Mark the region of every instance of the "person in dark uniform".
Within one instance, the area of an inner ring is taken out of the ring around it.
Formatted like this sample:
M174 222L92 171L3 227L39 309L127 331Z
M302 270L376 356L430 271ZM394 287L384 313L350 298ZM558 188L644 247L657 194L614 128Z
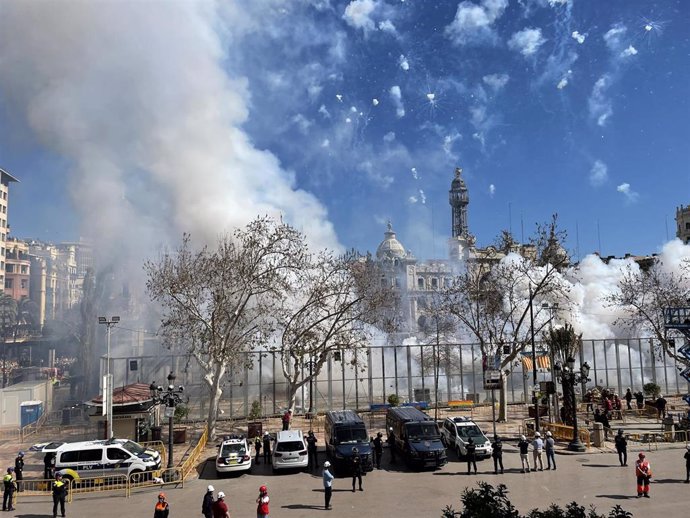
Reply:
M44 457L44 480L52 480L54 477L54 472L55 460L56 454L52 452L48 452Z
M15 459L15 468L14 468L17 487L17 491L21 491L23 490L21 482L23 479L24 457L24 452L20 451Z
M472 437L470 437L467 442L466 446L467 468L467 473L469 476L472 464L474 468L474 473L477 474L476 453L476 446L474 442Z
M494 463L495 474L498 474L498 469L500 465L500 473L503 474L504 470L502 459L503 454L502 449L503 445L499 436L494 436L494 441L492 445L492 456Z
M62 518L66 516L65 509L65 502L67 494L67 485L62 479L62 475L58 472L55 476L55 480L52 485L53 508L53 512L52 514L53 518L57 518L58 503L60 506L61 514Z
M312 430L310 430L306 439L307 444L308 456L308 469L311 470L315 469L317 466L317 439L314 434Z
M381 469L381 461L383 450L382 432L378 432L376 438L373 439L374 451L375 457L375 461L377 469Z
M256 455L255 462L258 466L260 463L260 454L262 446L262 440L261 438L258 434L255 438L254 443Z
M14 511L13 503L14 499L14 495L16 488L16 483L13 477L13 473L14 469L10 467L7 471L3 478L4 491L3 500L3 511Z
M264 462L268 464L271 460L271 437L268 431L265 431L263 437L263 446L264 452L263 454Z
M363 492L362 481L362 462L359 453L358 449L356 447L352 449L351 465L352 475L352 491L355 492L355 481L357 480L359 484L359 490Z
M627 406L627 410L632 410L632 406L631 404L633 397L633 395L630 388L627 388L626 393L624 397Z
M619 428L618 433L614 439L616 451L618 452L618 456L619 460L621 466L627 466L627 440L624 434L624 430Z
M395 463L396 462L395 453L395 435L392 427L390 427L386 443L387 442L389 446L391 458L391 463Z
M215 488L211 485L209 485L205 494L203 498L202 505L202 515L206 518L213 518L212 512L214 501L214 494Z
M690 445L686 446L686 451L684 455L686 466L686 478L685 482L686 484L690 483Z
M639 391L634 394L635 395L636 403L638 409L643 409L644 407L644 396L643 392Z

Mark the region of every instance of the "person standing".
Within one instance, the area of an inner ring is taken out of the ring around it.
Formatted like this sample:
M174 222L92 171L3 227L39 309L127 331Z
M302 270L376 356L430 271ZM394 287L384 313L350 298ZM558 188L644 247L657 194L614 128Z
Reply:
M395 453L395 435L392 427L390 427L389 430L388 436L386 442L388 443L391 457L391 463L395 463L396 462Z
M307 444L308 458L308 469L311 471L318 467L317 460L317 439L314 434L312 430L310 430L306 439Z
M358 481L359 487L359 491L363 491L362 482L362 462L358 450L355 446L352 450L351 462L352 478L352 492L355 492L355 482Z
M639 391L635 394L636 404L638 409L640 410L644 408L644 394L640 391Z
M637 494L638 498L642 496L649 499L649 483L652 476L652 473L649 461L646 458L644 453L639 453L635 466L635 470L637 482Z
M62 480L62 476L59 472L55 474L55 480L52 485L53 511L52 516L55 518L57 517L58 504L60 506L61 516L66 517L65 508L65 502L67 494L67 484Z
M543 471L543 460L542 458L544 445L540 432L535 432L535 438L532 443L533 451L534 469L537 470L537 462L539 465L539 471Z
M269 502L270 500L267 492L267 488L264 484L259 489L259 495L256 500L257 506L257 518L269 518Z
M331 465L329 461L325 461L323 467L324 465L323 474L323 482L325 493L325 509L330 510L331 508L330 504L332 493L332 485L334 477L330 472L329 469Z
M260 463L260 454L262 446L262 441L261 436L257 435L254 440L255 452L256 457L255 458L255 462L258 466Z
M470 437L467 442L466 447L467 469L467 474L469 475L471 470L471 466L475 467L474 468L474 473L477 474L476 453L476 446L472 437Z
M657 409L658 413L658 419L661 419L666 417L666 409L667 401L663 396L661 393L658 398L655 402L655 405Z
M201 511L204 518L213 518L214 491L216 491L212 485L209 485L205 494L203 498Z
M24 451L19 451L18 455L15 459L15 469L14 467L17 490L19 493L23 490L21 482L23 479L24 457Z
M528 455L529 443L526 439L525 435L521 435L520 441L518 443L518 447L519 449L522 468L521 473L530 472L530 468L529 459Z
M154 518L168 518L169 514L169 505L166 499L166 495L163 493L158 494L158 500L156 503L154 511Z
M684 455L686 466L686 477L685 484L690 483L690 445L686 446L686 451Z
M619 429L617 434L614 440L616 450L618 454L619 461L621 466L627 466L627 440L624 434L624 429Z
M500 464L500 473L503 474L504 472L502 457L503 454L502 449L503 445L499 436L494 436L494 441L492 445L492 456L494 463L494 470L495 474L498 474L498 468Z
M52 452L48 452L44 457L44 480L52 480L54 477L54 470L55 464L56 454Z
M626 393L624 397L627 406L627 410L632 410L632 407L631 402L633 398L633 395L630 388L627 388Z
M13 506L14 499L14 495L16 488L16 483L13 477L13 468L9 467L7 471L3 478L4 491L3 500L3 511L11 511L15 510Z
M220 491L216 500L213 505L213 518L230 518L228 507L224 500L225 496L224 492Z
M263 451L264 449L263 457L266 464L270 463L271 459L271 437L268 431L265 431L263 437Z
M381 469L381 462L383 450L383 446L382 433L378 432L376 437L373 440L374 451L375 457L375 461L377 469Z
M553 470L556 470L555 453L555 441L553 438L551 431L546 431L546 439L544 445L547 461L547 470L550 470L553 463Z
M282 421L282 430L285 431L289 430L292 416L292 411L293 410L289 409L283 414Z

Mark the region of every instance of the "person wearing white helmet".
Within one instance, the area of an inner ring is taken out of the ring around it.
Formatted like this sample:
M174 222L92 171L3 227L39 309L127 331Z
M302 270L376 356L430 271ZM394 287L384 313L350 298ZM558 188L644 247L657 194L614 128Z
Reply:
M690 483L690 444L686 447L686 451L684 456L686 464L686 477L685 484Z
M546 435L546 439L544 443L547 461L547 470L550 470L553 463L553 470L556 470L555 453L555 442L551 432L547 430Z
M331 508L330 504L332 493L332 485L334 477L331 473L329 469L331 465L330 461L326 461L323 465L323 482L325 493L325 509L330 510Z
M543 459L542 459L544 444L540 432L535 432L535 437L532 443L533 451L534 469L537 470L537 463L539 466L539 471L543 471Z
M528 454L529 444L530 444L526 439L525 435L521 435L520 441L518 443L518 447L520 452L520 456L522 467L521 473L530 472L530 466Z
M209 485L205 494L203 498L202 505L202 515L206 518L213 518L213 514L214 494L215 488L211 485Z
M225 496L224 492L220 491L217 496L217 500L215 502L213 506L213 518L230 518L230 516L227 504L225 502Z

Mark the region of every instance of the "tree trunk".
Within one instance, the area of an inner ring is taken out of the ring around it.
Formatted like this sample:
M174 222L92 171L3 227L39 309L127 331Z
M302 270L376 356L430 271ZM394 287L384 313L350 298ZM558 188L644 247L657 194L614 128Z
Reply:
M216 424L218 413L220 399L222 395L222 390L220 387L220 381L225 372L225 365L219 362L213 364L213 373L207 371L205 378L209 386L210 391L209 410L207 419L208 437L210 439L215 439L216 433Z

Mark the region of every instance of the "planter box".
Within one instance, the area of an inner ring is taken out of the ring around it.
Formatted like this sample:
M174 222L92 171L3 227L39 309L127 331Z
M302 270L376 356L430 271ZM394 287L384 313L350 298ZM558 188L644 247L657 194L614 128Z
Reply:
M178 429L173 429L173 443L175 444L179 444L186 443L186 432L187 432L186 428L180 428Z
M548 406L542 405L540 406L539 407L539 417L542 417L548 415ZM529 417L534 418L536 417L535 412L535 408L533 405L528 407L528 409Z

